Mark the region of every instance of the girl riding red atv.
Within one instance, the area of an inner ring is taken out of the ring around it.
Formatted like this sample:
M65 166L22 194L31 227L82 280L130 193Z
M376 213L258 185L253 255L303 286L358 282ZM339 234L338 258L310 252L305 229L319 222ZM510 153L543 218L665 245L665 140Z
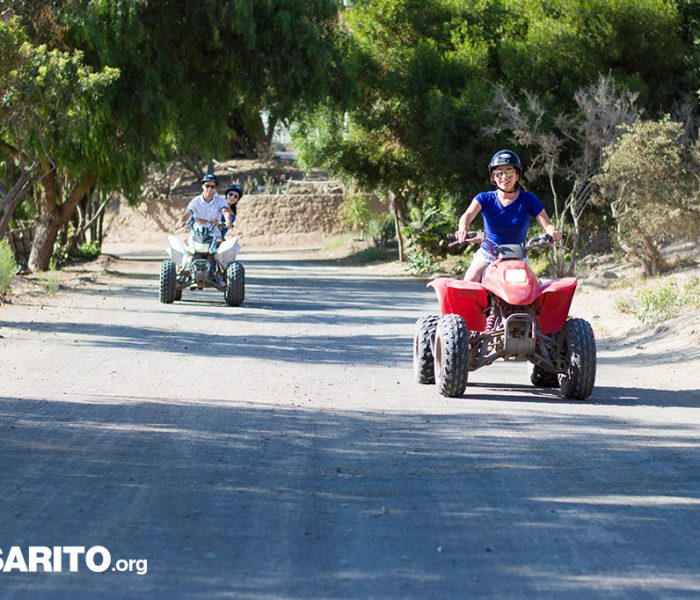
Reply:
M485 240L496 246L508 244L521 244L525 242L531 217L535 217L538 223L555 242L561 241L561 233L550 220L542 203L536 195L523 189L520 184L522 165L516 152L506 149L495 153L489 164L489 178L498 189L481 193L476 196L460 219L456 236L458 242L483 242L479 239L467 240L467 232L472 222L480 212L484 222ZM481 248L475 253L471 264L464 275L465 280L480 282L486 267L496 259L486 243L482 243Z

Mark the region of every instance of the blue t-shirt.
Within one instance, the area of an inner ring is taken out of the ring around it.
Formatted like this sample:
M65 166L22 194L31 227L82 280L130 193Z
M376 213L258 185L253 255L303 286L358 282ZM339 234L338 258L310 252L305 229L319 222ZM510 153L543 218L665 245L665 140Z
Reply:
M521 189L516 200L507 206L502 206L495 191L482 192L475 197L481 206L481 213L483 217L485 238L498 245L507 244L521 244L525 242L531 217L536 217L545 207L536 195ZM488 252L486 245L482 243L482 247Z

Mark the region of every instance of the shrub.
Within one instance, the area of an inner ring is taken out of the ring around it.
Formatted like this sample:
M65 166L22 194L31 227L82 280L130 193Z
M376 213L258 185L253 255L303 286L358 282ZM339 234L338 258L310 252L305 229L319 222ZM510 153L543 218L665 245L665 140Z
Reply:
M389 213L382 213L374 216L369 220L368 230L375 246L385 248L395 245L396 239L396 231L394 219Z
M372 211L368 200L366 196L359 194L353 194L347 196L338 208L338 216L341 222L356 231L359 231L361 239L364 239L364 235L372 216Z
M667 282L659 286L645 290L640 291L637 298L639 308L636 316L642 322L649 325L654 325L675 317L681 314L685 308L695 309L700 308L700 279L694 277L685 286L681 287L674 281Z
M647 275L655 275L670 268L660 251L660 243L669 237L694 239L700 222L697 182L698 165L692 160L694 154L683 144L684 130L682 124L663 119L657 122L640 122L625 129L619 140L605 150L605 160L601 172L593 178L600 192L596 202L608 205L617 224L620 245L631 255L640 259Z
M435 261L430 253L413 250L408 253L407 257L408 269L410 273L418 275L418 274L434 272L437 267Z
M17 271L17 267L13 250L10 245L6 240L0 240L0 294L3 294L9 290L11 280Z
M96 240L92 242L83 242L75 251L71 253L72 257L83 260L93 260L100 256L101 250L101 246L99 241Z

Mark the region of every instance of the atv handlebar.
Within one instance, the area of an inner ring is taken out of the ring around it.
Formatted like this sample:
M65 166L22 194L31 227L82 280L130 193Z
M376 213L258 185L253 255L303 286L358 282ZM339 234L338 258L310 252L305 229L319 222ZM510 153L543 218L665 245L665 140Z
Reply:
M187 231L191 231L196 223L192 221L187 221L185 222L178 222L178 226L177 226L175 231L177 232L182 230ZM226 225L221 223L220 221L215 224L211 225L212 229L218 228L222 233L224 229L228 229Z
M468 231L465 241L461 242L457 240L457 233L449 233L447 236L448 240L455 240L448 244L448 247L452 247L465 244L484 243L489 247L489 252L495 256L499 255L499 246L485 238L482 231ZM545 233L545 235L532 238L523 245L525 253L534 248L549 247L566 249L565 245L555 243L551 235ZM562 242L566 241L567 237L567 233L562 233Z
M463 244L468 244L480 242L483 240L483 231L467 231L467 235L464 242L460 242L457 238L457 233L449 233L447 236L448 240L454 240L448 244L448 247L452 247L457 246Z
M550 247L566 249L566 247L562 244L555 243L551 235L545 233L545 235L532 238L525 244L524 248L526 252L533 248L540 247ZM562 233L562 242L566 241L568 237L567 233Z

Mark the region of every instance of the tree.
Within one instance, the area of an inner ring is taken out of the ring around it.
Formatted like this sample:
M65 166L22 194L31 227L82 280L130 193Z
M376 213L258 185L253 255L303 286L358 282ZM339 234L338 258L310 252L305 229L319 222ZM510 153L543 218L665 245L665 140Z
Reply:
M619 140L606 149L602 171L594 179L599 191L596 198L597 203L609 203L617 228L620 245L631 255L639 258L647 275L655 275L669 268L660 251L660 243L671 237L695 236L700 226L700 189L698 185L699 166L692 152L682 144L684 132L682 124L663 119L659 121L641 121L625 128Z
M328 93L338 84L333 28L337 20L337 3L333 0L314 0L302 3L294 0L183 2L171 0L156 3L137 0L99 0L59 3L49 0L7 2L36 46L42 43L69 53L78 48L96 74L117 68L121 77L94 102L82 108L87 127L77 133L66 126L57 137L44 139L48 165L56 167L42 174L42 194L37 206L39 234L29 262L32 268L46 268L58 230L68 222L79 196L98 185L103 194L117 191L136 201L146 170L151 164L164 162L182 154L208 157L225 153L233 133L231 115L245 106L244 115L259 115L261 108L268 108L276 119L290 118L296 107ZM82 136L82 144L67 148L57 141Z
M693 44L684 34L678 0L525 0L506 0L505 4L513 8L514 20L497 48L499 78L507 89L514 91L521 89L547 99L555 105L547 107L557 112L567 112L573 108L572 100L576 92L597 79L600 74L610 74L621 89L637 94L640 105L653 114L670 108L673 102L686 97L695 90L688 78L688 66L686 58Z
M338 209L338 217L342 223L346 225L355 231L359 231L360 236L360 240L364 240L365 231L368 226L372 216L372 211L367 196L363 194L351 193L345 197Z
M0 204L0 238L4 237L13 214L23 197L31 187L37 163L27 165L24 160L24 153L14 151L17 158L17 164L10 176L4 177L5 181L0 186L1 199ZM13 20L0 21L0 90L11 90L15 88L23 75L21 49L23 41L21 31ZM10 98L2 97L0 101L0 122L9 123L17 118L17 108ZM0 148L1 154L9 157L11 150L17 150L0 137Z
M15 161L19 175L13 187L3 198L0 232L4 232L15 208L32 183L38 181L42 191L39 202L41 209L35 235L36 243L29 262L35 268L46 268L51 255L58 221L70 217L77 204L95 180L97 172L84 164L84 160L94 149L94 122L91 108L107 87L118 78L116 69L105 69L97 73L84 65L82 53L50 50L45 45L35 46L27 41L16 19L0 21L0 38L4 59L0 68L0 76L5 92L0 99L0 146ZM58 183L65 172L61 164L83 174L81 181L70 189L66 195L60 193ZM39 247L47 249L43 255L35 252Z
M482 25L488 22L489 6L479 4L416 0L369 0L359 3L347 17L346 56L356 87L344 103L331 102L307 115L296 132L295 139L303 165L322 165L338 176L355 180L361 187L377 189L387 194L399 241L400 260L405 254L401 230L406 226L409 202L421 202L428 194L462 190L465 181L483 179L484 151L473 141L480 138L480 122L490 95L485 77L489 55L488 46L482 34Z
M563 152L561 164L579 171L551 179L551 193L571 201L570 210L561 211L576 221L588 203L590 175L597 169L594 149L584 147L610 141L602 131L584 132L586 126L602 127L594 94L606 90L594 84L603 73L616 83L616 98L637 98L636 106L653 114L694 93L685 74L692 41L685 36L679 11L674 0L495 0L359 0L346 20L348 62L356 84L354 95L341 104L331 102L306 117L295 140L306 166L322 165L333 173L388 192L399 232L406 226L407 204L419 205L431 194L452 203L485 182L483 166L496 148L513 145L504 128L484 130L493 120L494 89L501 88L511 104L522 105L536 98L531 110L542 114L537 126L545 148L551 143L562 144L547 151ZM567 138L588 136L580 149ZM585 154L576 166L571 156L578 151Z

